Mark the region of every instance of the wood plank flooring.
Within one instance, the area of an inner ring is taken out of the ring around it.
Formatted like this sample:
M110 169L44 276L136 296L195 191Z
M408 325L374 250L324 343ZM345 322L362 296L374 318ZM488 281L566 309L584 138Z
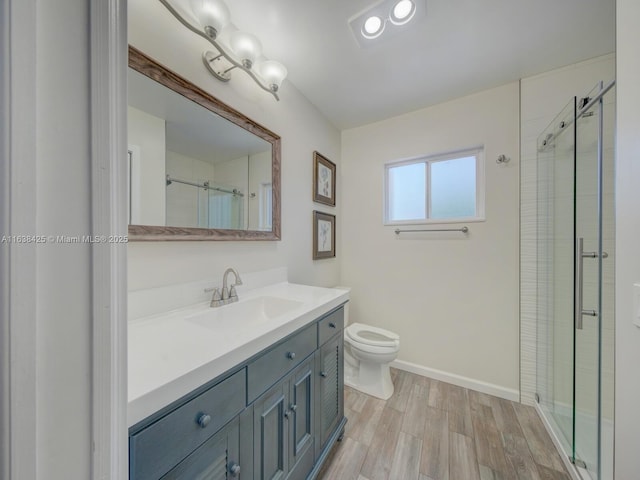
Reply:
M453 385L398 370L391 370L396 392L386 402L345 387L345 415L348 419L343 441L336 444L330 458L318 478L326 480L570 480L559 455L539 418L533 408Z

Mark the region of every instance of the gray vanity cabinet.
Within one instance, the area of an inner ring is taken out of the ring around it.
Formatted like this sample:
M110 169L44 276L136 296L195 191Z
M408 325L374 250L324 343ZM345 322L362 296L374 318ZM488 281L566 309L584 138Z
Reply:
M205 386L131 428L129 438L130 480L189 480L193 479L284 480L310 480L316 477L333 444L342 435L345 423L343 401L344 390L343 365L343 306L309 324L249 359Z
M192 480L196 479L219 480L226 480L230 478L240 479L241 468L240 463L240 424L238 416L224 428L213 436L162 478L162 480Z
M286 425L287 420L284 414L288 414L286 388L286 382L280 382L268 391L254 403L254 422L253 427L255 479L271 479L275 480L284 479L288 470L287 453L286 443L288 436Z
M318 356L318 376L319 382L317 411L319 415L318 430L319 446L321 450L330 438L336 427L343 417L344 409L344 396L343 339L342 334L337 334L321 347Z
M316 381L316 407L315 411L316 429L316 456L318 457L336 432L336 428L344 418L344 387L343 342L344 313L342 308L333 312L318 322L319 342L319 349L316 355L316 368L317 372Z
M265 393L253 404L254 422L253 426L255 479L304 479L313 466L314 456L313 444L314 440L314 388L313 373L315 369L315 358L313 354L290 374Z

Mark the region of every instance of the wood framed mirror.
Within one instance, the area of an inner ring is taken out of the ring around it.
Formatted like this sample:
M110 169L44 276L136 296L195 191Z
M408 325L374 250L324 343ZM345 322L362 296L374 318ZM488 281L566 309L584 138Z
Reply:
M128 95L128 155L127 159L129 234L129 241L281 240L280 177L281 140L279 136L224 103L133 47L129 46Z

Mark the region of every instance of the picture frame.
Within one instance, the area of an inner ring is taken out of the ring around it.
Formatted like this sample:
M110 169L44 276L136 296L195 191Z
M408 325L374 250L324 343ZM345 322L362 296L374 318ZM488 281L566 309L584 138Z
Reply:
M335 224L336 216L334 215L318 211L313 211L313 260L332 258L336 256L336 229Z
M336 165L317 151L313 152L313 201L319 203L331 206L336 206Z

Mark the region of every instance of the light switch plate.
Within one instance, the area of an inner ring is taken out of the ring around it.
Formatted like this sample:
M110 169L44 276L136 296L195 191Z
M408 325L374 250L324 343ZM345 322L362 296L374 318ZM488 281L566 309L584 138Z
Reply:
M634 315L633 322L637 327L640 327L640 283L635 283L633 286L633 300L634 298L633 315Z

